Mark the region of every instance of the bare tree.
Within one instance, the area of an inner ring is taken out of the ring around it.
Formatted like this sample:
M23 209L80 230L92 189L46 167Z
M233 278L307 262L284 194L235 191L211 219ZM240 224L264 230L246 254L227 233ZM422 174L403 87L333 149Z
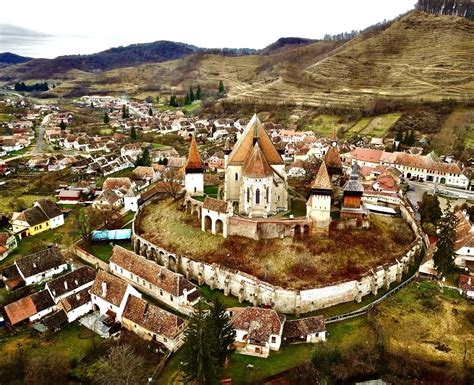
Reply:
M112 229L120 228L122 224L122 219L119 208L112 206L106 206L99 209L91 206L86 208L82 208L73 219L72 225L76 230L84 241L84 243L89 244L92 240L92 231L103 228Z
M26 367L25 383L33 385L65 384L68 382L69 367L69 363L65 357L60 355L38 355L28 361Z
M105 357L100 359L98 363L99 368L95 377L95 382L100 385L128 385L146 383L146 374L144 371L144 358L136 353L129 345L116 345L111 348L109 354Z
M167 168L163 175L163 179L158 185L158 189L170 196L176 198L182 190L181 179L182 181L182 176L179 171L173 168Z

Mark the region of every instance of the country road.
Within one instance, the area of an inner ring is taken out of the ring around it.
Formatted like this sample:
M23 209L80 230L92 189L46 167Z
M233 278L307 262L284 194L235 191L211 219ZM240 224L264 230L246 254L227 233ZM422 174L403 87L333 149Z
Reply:
M35 148L29 154L34 155L42 152L43 148L47 145L44 144L44 134L45 126L48 124L51 114L47 114L43 119L40 125L39 126L37 138L36 137L37 142Z

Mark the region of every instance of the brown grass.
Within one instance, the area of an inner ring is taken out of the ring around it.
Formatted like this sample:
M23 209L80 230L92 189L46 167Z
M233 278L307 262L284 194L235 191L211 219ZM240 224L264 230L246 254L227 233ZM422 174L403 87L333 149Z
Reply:
M284 239L256 241L242 237L232 236L226 239L220 236L202 232L199 221L179 208L179 204L166 200L148 205L144 210L138 225L139 232L147 239L173 252L210 263L219 263L232 269L244 271L270 283L286 287L299 288L312 287L346 279L356 279L372 268L391 262L404 253L413 239L411 231L402 219L376 216L372 216L372 224L370 230L338 230L332 227L328 238L311 237L300 239Z

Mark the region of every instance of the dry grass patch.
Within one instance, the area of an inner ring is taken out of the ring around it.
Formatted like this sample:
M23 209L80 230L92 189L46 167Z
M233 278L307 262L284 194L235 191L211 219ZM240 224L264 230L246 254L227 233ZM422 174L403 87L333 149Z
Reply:
M472 357L474 353L474 338L472 332L474 325L474 310L471 304L466 300L455 290L445 289L442 293L434 282L416 282L385 301L377 309L377 313L374 317L374 326L384 342L387 353L400 358L400 365L407 375L418 375L427 370L432 376L438 371L447 376L461 374L474 369Z
M314 236L302 239L294 239L288 238L256 241L242 237L232 236L226 239L220 236L202 232L197 216L191 216L180 208L180 202L166 200L153 203L145 207L138 223L138 232L148 240L178 254L209 263L218 263L230 268L243 271L273 284L298 289L322 285L345 279L356 279L371 269L382 264L391 262L404 253L413 240L412 232L402 219L376 216L372 216L372 227L368 230L338 230L332 227L329 238L321 238Z

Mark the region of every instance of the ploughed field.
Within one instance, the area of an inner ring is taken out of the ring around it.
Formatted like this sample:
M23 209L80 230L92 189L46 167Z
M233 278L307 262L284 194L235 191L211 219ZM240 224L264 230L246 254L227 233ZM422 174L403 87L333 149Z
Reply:
M415 238L408 225L400 218L385 217L372 215L370 230L337 230L333 225L328 238L314 236L298 239L288 238L257 241L238 236L231 236L226 239L221 236L201 231L201 223L196 214L192 216L181 207L182 200L175 202L170 199L156 201L144 207L135 228L141 236L153 243L177 254L208 263L215 263L253 275L264 281L287 288L302 289L328 284L343 280L357 279L371 269L386 263L391 263L406 252Z

